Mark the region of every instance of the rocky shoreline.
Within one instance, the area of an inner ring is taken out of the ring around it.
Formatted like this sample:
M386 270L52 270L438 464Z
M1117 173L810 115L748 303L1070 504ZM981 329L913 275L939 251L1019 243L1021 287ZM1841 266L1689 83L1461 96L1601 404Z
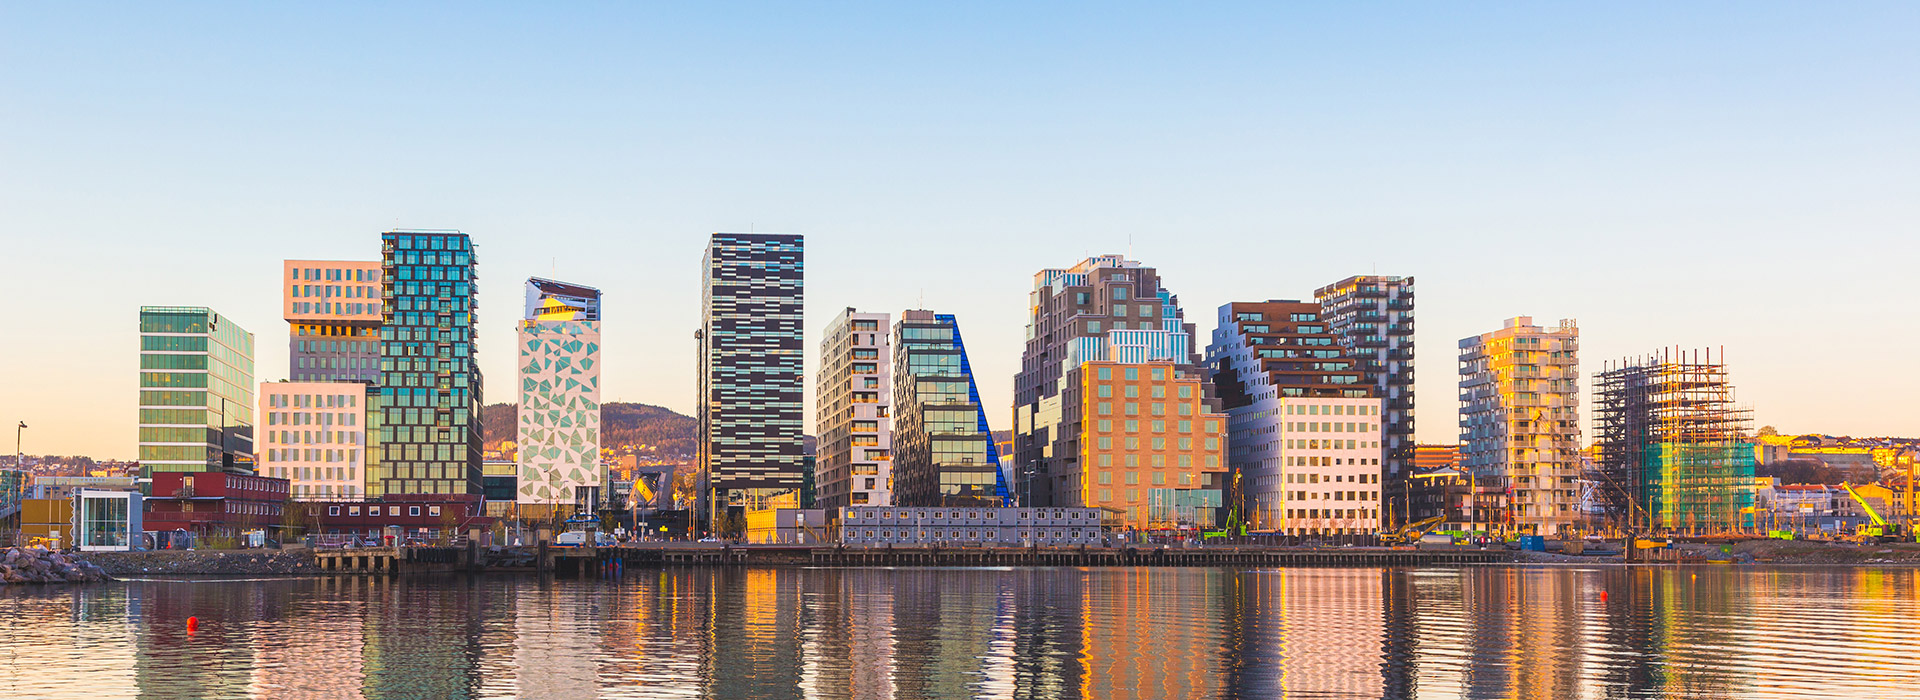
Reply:
M91 558L105 571L116 576L166 575L293 575L322 573L311 551L302 549L282 550L165 550L130 552L90 552Z
M0 582L7 584L54 583L81 583L111 580L111 576L98 565L78 555L59 552L40 547L13 547L0 554Z

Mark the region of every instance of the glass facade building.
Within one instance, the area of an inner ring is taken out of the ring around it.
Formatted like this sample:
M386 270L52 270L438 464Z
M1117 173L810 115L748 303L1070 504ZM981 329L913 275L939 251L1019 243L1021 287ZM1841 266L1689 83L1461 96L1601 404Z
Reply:
M383 494L481 494L481 407L483 392L475 339L477 259L470 237L461 232L400 230L382 233L382 305L378 437L381 453L377 466Z
M907 310L894 328L894 446L893 473L895 504L905 506L976 505L989 506L1012 506L1008 477L1000 467L1000 453L993 438L955 317L924 310Z
M208 308L151 306L140 308L139 459L144 473L218 471L249 473L253 472L254 434L254 336Z
M703 258L702 327L696 332L698 365L696 416L696 520L708 527L719 524L721 517L744 516L745 508L800 489L803 451L803 240L802 235L715 233Z

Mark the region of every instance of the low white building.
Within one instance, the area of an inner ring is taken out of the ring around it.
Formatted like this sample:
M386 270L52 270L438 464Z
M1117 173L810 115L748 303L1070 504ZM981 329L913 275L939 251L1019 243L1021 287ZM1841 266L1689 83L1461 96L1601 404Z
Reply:
M1058 546L1097 545L1103 541L1102 508L904 507L847 507L840 510L839 533L841 543L850 545L1031 546Z

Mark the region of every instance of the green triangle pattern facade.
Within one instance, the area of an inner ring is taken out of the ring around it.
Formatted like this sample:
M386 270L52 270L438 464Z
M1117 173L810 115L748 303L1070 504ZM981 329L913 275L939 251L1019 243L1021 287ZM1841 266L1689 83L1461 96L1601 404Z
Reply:
M520 391L518 411L518 502L533 504L573 504L576 486L603 486L603 471L599 459L600 409L598 380L600 340L598 322L550 321L529 324L520 330Z

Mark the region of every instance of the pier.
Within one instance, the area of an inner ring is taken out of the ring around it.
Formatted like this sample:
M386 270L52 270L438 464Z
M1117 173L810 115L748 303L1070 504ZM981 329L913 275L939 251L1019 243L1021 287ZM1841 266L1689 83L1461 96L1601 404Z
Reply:
M539 569L570 574L617 560L625 566L670 565L822 566L873 567L930 566L973 567L1018 566L1129 567L1284 566L1434 566L1503 563L1514 561L1511 551L1478 549L1428 550L1373 548L1206 547L1194 548L1124 547L962 547L719 545L667 544L596 547L549 548L539 558Z

